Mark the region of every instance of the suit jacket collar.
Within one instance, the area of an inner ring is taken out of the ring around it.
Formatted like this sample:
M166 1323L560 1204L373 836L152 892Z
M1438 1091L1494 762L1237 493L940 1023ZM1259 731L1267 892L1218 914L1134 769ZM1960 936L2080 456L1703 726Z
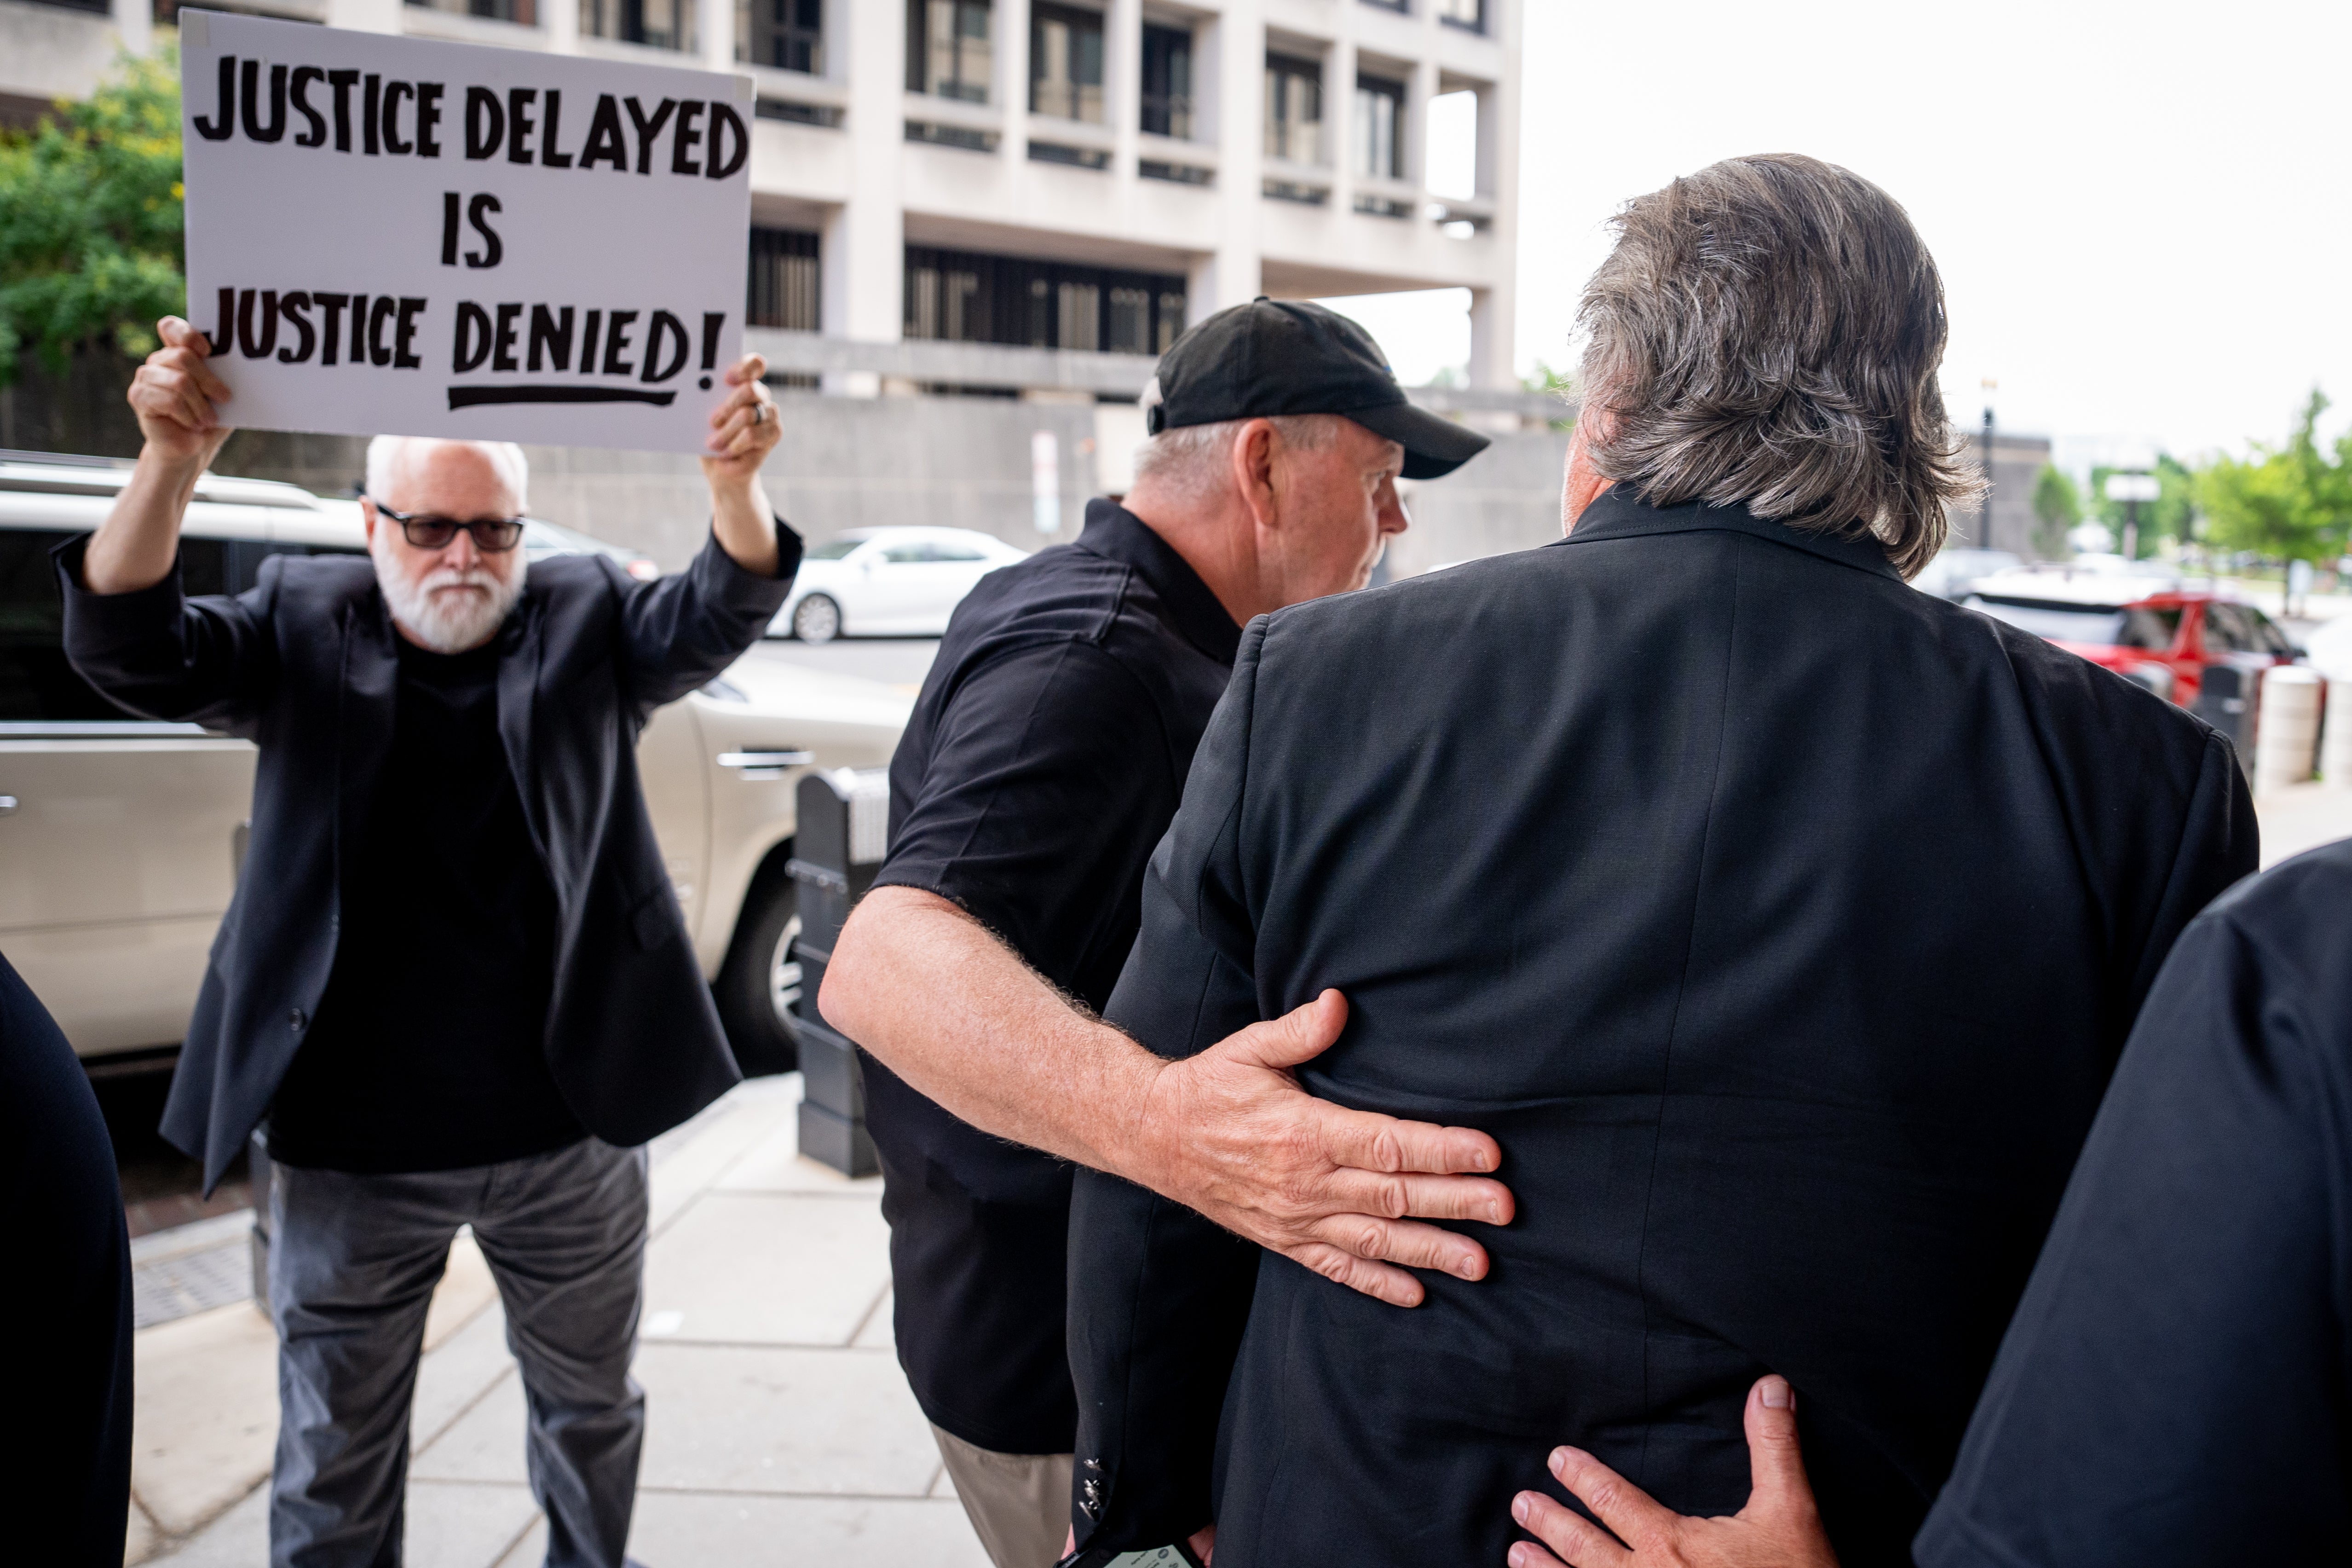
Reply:
M1874 540L1844 538L1754 516L1745 506L1717 507L1696 502L1662 509L1638 500L1622 485L1615 485L1591 502L1561 545L1575 545L1605 539L1694 531L1738 531L1761 538L1851 567L1901 581L1901 575Z

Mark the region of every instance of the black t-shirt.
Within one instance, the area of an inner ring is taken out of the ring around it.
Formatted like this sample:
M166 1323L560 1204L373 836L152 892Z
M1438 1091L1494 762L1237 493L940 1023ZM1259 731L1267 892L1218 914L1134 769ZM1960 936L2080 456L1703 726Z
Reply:
M556 915L552 889L530 836L498 726L497 674L511 626L488 647L448 657L401 641L394 735L387 761L361 814L357 847L340 896L340 932L333 968L319 1010L268 1113L271 1155L291 1165L370 1173L417 1172L478 1166L553 1150L586 1136L556 1089L542 1043L552 984Z
M1240 629L1181 555L1131 513L1100 500L1089 504L1081 539L988 575L957 609L891 765L890 851L876 883L923 889L953 900L1001 936L1050 982L1097 1010L1107 1002L1137 933L1144 867L1177 809L1193 752L1230 675ZM899 1355L919 1403L935 1424L987 1450L1028 1454L1069 1452L1076 1412L1065 1347L1065 1253L1071 1173L1065 1163L974 1131L866 1058L867 1121L885 1170Z
M2206 1568L2210 1564L2338 1563L2352 1555L2352 1377L2347 1331L2352 1317L2352 840L2296 858L2225 894L2183 932L2144 1006L1968 1432L1957 1467L1914 1547L1921 1568Z

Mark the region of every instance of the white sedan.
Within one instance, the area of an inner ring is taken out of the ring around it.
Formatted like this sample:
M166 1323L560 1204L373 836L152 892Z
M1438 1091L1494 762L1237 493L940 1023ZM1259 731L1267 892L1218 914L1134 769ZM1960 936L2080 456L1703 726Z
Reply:
M1026 552L982 532L944 527L876 527L851 531L810 548L803 558L791 595L768 628L768 636L821 643L844 635L939 636L961 598L990 571L1026 558Z

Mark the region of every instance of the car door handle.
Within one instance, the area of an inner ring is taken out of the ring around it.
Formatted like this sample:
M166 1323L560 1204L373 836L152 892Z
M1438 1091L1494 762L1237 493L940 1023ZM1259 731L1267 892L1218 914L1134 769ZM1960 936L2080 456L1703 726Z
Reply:
M0 816L13 814L19 808L18 798L13 795L0 795Z
M808 764L814 761L814 752L803 750L776 750L772 751L746 751L719 753L715 759L719 766L735 769L775 769Z

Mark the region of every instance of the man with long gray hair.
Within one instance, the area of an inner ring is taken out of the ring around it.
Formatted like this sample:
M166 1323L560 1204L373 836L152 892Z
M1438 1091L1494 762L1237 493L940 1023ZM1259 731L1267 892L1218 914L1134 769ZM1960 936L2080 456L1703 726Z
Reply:
M2228 743L2179 709L2053 645L1907 587L1974 487L1936 389L1947 330L1937 270L1899 205L1865 179L1808 158L1771 155L1723 162L1631 203L1582 303L1585 400L1567 468L1562 542L1254 621L1144 888L1141 934L1106 1016L1157 1052L1179 1058L1336 987L1349 1005L1348 1033L1301 1078L1339 1105L1483 1130L1499 1144L1520 1217L1482 1235L1492 1272L1476 1286L1433 1271L1420 1311L1390 1312L1279 1255L1241 1256L1214 1228L1139 1189L1082 1173L1073 1199L1071 1335L1081 1415L1075 1523L1085 1563L1181 1538L1214 1521L1218 1568L1542 1562L1509 1511L1518 1491L1561 1497L1544 1463L1569 1442L1682 1514L1734 1514L1749 1493L1748 1397L1796 1413L1826 1530L1844 1564L1899 1563L1944 1475L2123 1040L2173 939L2204 903L2256 862L2246 787Z
M174 1075L162 1130L216 1182L259 1123L270 1155L268 1307L279 1336L280 1419L269 1510L272 1568L374 1568L401 1562L410 1409L428 1306L457 1230L469 1225L499 1288L529 1407L528 1471L548 1523L549 1568L622 1568L645 1424L644 1394L631 1378L647 1222L646 1142L716 1099L739 1079L656 847L635 764L635 740L654 710L712 679L752 643L788 593L801 542L771 511L758 473L778 434L757 355L731 368L702 463L712 506L712 539L684 574L635 583L603 556L552 557L525 577L526 464L513 445L381 437L370 446L362 510L372 560L273 555L247 595L185 597L176 556L181 517L228 432L217 406L231 396L200 333L170 317L128 394L145 439L137 467L100 530L59 548L67 652L90 683L135 712L221 729L258 744L250 842Z

